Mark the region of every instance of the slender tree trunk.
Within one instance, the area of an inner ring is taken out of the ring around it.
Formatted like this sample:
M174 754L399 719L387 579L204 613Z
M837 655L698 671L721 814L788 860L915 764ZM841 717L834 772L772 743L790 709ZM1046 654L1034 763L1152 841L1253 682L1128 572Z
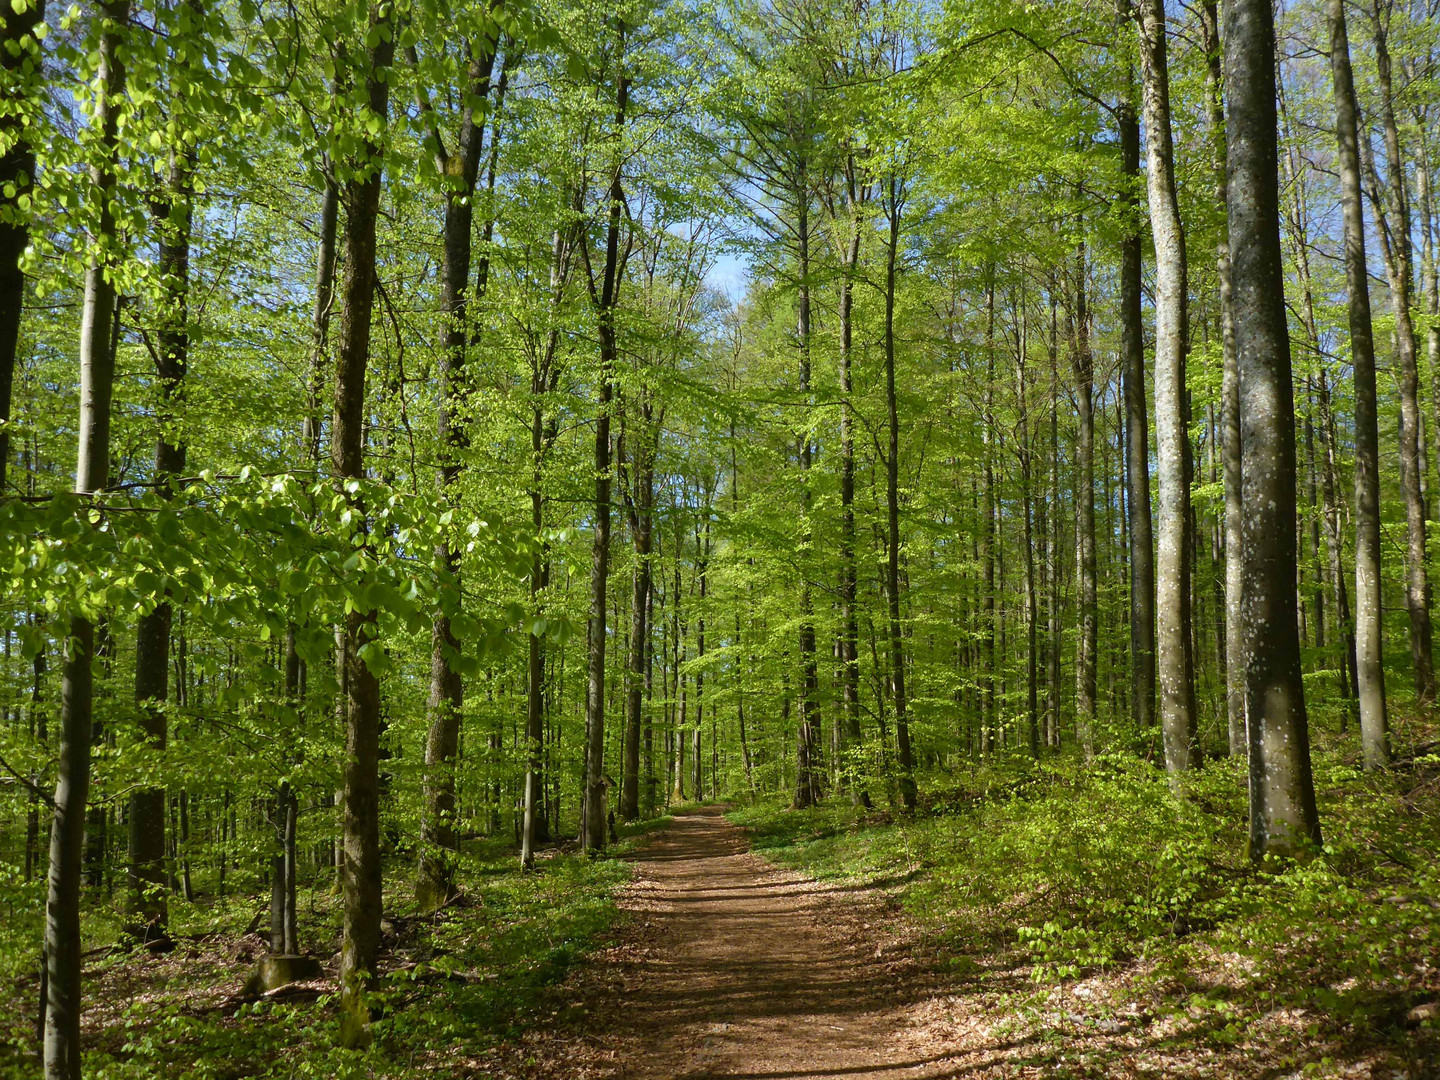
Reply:
M1406 601L1410 619L1410 642L1417 696L1422 704L1432 702L1436 696L1426 548L1426 519L1423 490L1422 439L1416 340L1411 311L1412 257L1408 196L1393 97L1388 34L1389 13L1380 0L1372 0L1375 55L1381 122L1386 152L1388 209L1378 181L1373 184L1378 236L1386 269L1393 313L1401 415L1400 442L1401 484L1405 502L1407 526L1406 569ZM1368 136L1361 149L1368 151Z
M983 459L985 519L982 525L981 553L983 600L981 633L980 720L979 747L987 759L994 753L997 721L996 668L997 606L996 589L996 551L1001 540L997 518L997 501L992 440L998 431L993 408L995 377L995 303L994 288L995 268L993 264L986 268L986 378L984 400Z
M0 155L0 493L4 493L8 468L12 392L26 281L19 264L29 242L28 213L20 208L18 199L32 188L35 170L34 151L25 135L25 110L31 106L29 98L38 98L43 79L39 41L34 35L35 26L45 17L45 0L32 0L22 12L13 7L3 13L3 25L0 29L0 62L10 107L0 122L0 145L6 148Z
M365 996L377 970L381 912L381 875L379 829L379 772L380 712L379 679L367 661L380 651L376 610L350 611L343 625L346 749L342 778L342 941L340 963L341 1044L353 1048L370 1042L370 1008ZM369 357L376 272L376 223L379 216L384 150L380 142L367 140L358 147L342 189L345 212L343 239L344 278L340 288L340 328L337 349L331 439L331 466L339 482L364 479L365 375ZM390 72L393 63L395 22L392 6L375 4L367 18L375 44L369 49L364 70L367 111L381 132L388 123Z
M1186 361L1188 346L1186 250L1175 182L1164 0L1141 0L1140 29L1144 110L1147 133L1147 184L1156 258L1156 311L1155 384L1159 504L1157 586L1157 663L1161 726L1167 770L1173 778L1199 765L1192 628L1192 570L1193 542L1190 491L1191 458L1189 442Z
M635 554L635 565L632 576L632 603L627 682L627 712L625 732L623 779L620 815L624 821L634 821L640 814L640 757L645 681L646 645L650 629L647 621L651 592L653 519L652 509L654 472L650 460L649 430L642 433L642 444L633 469L635 488L630 519L630 528Z
M1380 767L1388 763L1389 745L1383 648L1378 416L1374 347L1366 259L1357 109L1349 51L1344 0L1326 0L1336 107L1337 165L1340 176L1355 408L1356 592L1355 628L1356 674L1362 744L1367 767Z
M616 161L608 191L606 254L601 283L590 277L591 298L597 312L600 352L599 395L594 444L595 491L595 521L592 552L588 670L586 710L585 848L597 851L605 848L607 788L604 764L606 614L611 518L611 476L610 415L617 353L615 315L621 271L620 233L624 199L619 160ZM622 73L617 80L614 131L617 138L622 135L626 119L629 81ZM618 23L616 63L621 63L624 49L625 25Z
M1431 430L1433 444L1431 454L1432 464L1440 477L1440 267L1437 263L1434 188L1435 179L1431 161L1423 111L1417 110L1417 124L1420 128L1416 177L1420 208L1422 245L1421 275L1427 316L1426 351L1432 394ZM1440 500L1437 500L1437 517L1440 517Z
M168 491L169 479L185 471L186 447L173 428L188 364L188 298L191 225L193 216L191 181L193 163L185 153L171 153L166 199L161 212L159 266L166 307L155 357L161 397L160 424L154 458L154 475L158 491ZM142 942L169 942L165 893L165 788L145 787L131 795L129 810L129 896L130 934ZM137 627L135 690L142 732L156 752L163 754L167 740L166 704L168 700L172 617L171 605L166 601L139 619Z
M1049 521L1051 533L1047 544L1048 616L1047 641L1047 721L1046 744L1053 749L1060 747L1061 709L1061 667L1063 644L1061 625L1061 609L1062 597L1061 574L1063 515L1061 511L1059 435L1059 396L1060 392L1058 323L1059 279L1052 279L1050 290L1050 330L1048 346L1050 370L1049 435L1050 476L1049 481L1050 508Z
M441 306L445 324L438 374L437 433L440 462L437 478L438 503L443 507L454 503L453 488L463 469L461 458L468 447L469 418L465 413L472 386L465 359L472 336L466 324L469 310L474 198L486 128L483 109L487 107L498 39L491 35L473 57L466 77L469 87L458 146L452 157L437 126L431 130L430 142L438 174L449 179L445 196L441 277ZM464 683L457 666L462 647L453 633L451 612L442 607L432 618L430 681L420 851L416 887L416 901L423 909L436 908L454 894L453 858L459 844L455 823L455 770L464 700ZM462 592L460 554L446 538L439 543L434 557L448 588L453 589L456 609ZM482 259L481 289L488 275L488 255Z
M853 298L854 276L858 266L862 229L855 173L856 167L854 155L847 157L846 189L850 234L843 260L839 303L840 373L842 401L840 419L841 492L840 651L843 721L843 737L840 744L850 752L842 763L842 776L847 780L852 801L859 806L867 798L855 770L853 755L859 752L861 742L858 634L856 611L857 582L854 498L855 488L853 393Z
M1355 628L1345 579L1342 510L1339 497L1340 482L1338 473L1335 425L1326 370L1323 363L1320 368L1318 401L1321 412L1321 433L1323 444L1322 492L1324 501L1330 574L1334 590L1336 618L1341 639L1339 666L1340 691L1342 698L1348 698L1347 712L1358 705L1358 694ZM1349 722L1346 716L1341 724Z
M1038 593L1036 578L1035 534L1033 499L1033 471L1034 459L1028 396L1028 326L1025 293L1021 290L1019 301L1016 366L1019 446L1018 453L1021 469L1021 488L1024 535L1024 579L1026 610L1026 705L1028 748L1032 757L1038 757L1040 742L1038 695Z
M707 496L703 509L705 520L703 546L700 528L697 522L696 541L698 600L696 612L696 664L702 663L705 655L705 604L708 588L709 528L710 504ZM701 665L695 672L694 721L692 732L692 776L693 796L698 801L704 801L703 767L704 669ZM712 796L716 794L712 787Z
M531 633L527 638L527 750L523 797L521 852L522 868L533 867L535 845L550 838L546 808L545 638ZM557 418L546 418L545 398L558 384L559 371L556 359L560 336L553 324L541 353L531 359L531 476L530 480L531 524L535 537L541 537L545 520L544 459L558 432ZM573 245L568 241L566 231L556 227L552 235L550 277L550 301L552 313L563 297ZM548 548L543 545L533 556L530 577L530 596L533 615L541 617L545 609L544 595L550 584L551 568Z
M1127 227L1121 241L1120 293L1120 347L1125 413L1125 464L1129 534L1130 592L1131 716L1136 729L1148 729L1155 720L1155 576L1149 468L1149 438L1142 315L1142 230L1136 203L1140 186L1140 131L1132 101L1124 101L1119 110L1122 168L1122 203Z
M72 616L64 643L57 773L50 844L45 933L45 1003L43 1064L45 1080L80 1080L81 965L80 894L86 808L89 788L96 631L94 621L80 614ZM110 447L110 416L115 364L113 327L115 292L108 261L114 257L116 229L113 213L118 114L125 89L125 73L119 56L130 12L128 0L120 0L99 6L98 57L92 123L98 138L90 171L90 190L97 205L95 234L90 238L81 319L80 348L81 389L75 491L83 495L98 492L107 485Z
M801 619L798 636L802 670L802 685L797 739L795 808L804 808L814 805L819 799L818 779L820 738L818 712L818 676L811 592L807 571L802 567ZM810 239L810 197L804 157L798 162L795 188L799 263L798 334L800 341L799 391L807 400L811 391L811 312L809 243ZM814 448L808 433L801 433L799 453L800 479L804 509L802 548L809 546L811 497L809 476Z
M1228 226L1222 226L1217 240L1216 259L1220 301L1223 366L1221 426L1224 497L1226 705L1228 745L1231 757L1246 753L1244 709L1246 660L1243 654L1244 640L1242 602L1244 553L1243 542L1242 465L1239 410L1239 379L1236 353ZM1207 61L1205 83L1216 200L1223 205L1226 199L1227 157L1223 100L1223 56L1216 0L1205 0L1201 8L1202 39Z
M1076 652L1077 732L1086 757L1094 755L1097 695L1098 599L1094 493L1093 359L1090 344L1086 289L1087 261L1084 240L1076 245L1074 269L1072 361L1077 407L1076 474L1077 481L1076 500L1077 531L1076 546L1080 632Z
M888 236L884 303L884 352L887 412L886 488L887 534L886 588L889 623L892 698L894 703L900 793L905 810L913 810L918 802L907 710L904 645L901 617L900 587L899 464L899 427L896 382L895 329L894 325L897 263L903 195L902 183L892 174L887 183Z
M1253 858L1293 853L1321 840L1311 770L1296 610L1296 512L1294 414L1280 234L1274 21L1270 0L1231 0L1226 9L1225 72L1229 92L1227 200L1237 352L1240 376L1246 554L1244 584L1247 731L1250 759L1250 852Z
M330 328L334 303L336 264L336 250L341 191L327 159L323 184L318 232L315 296L312 320L312 334L310 368L307 380L305 413L302 425L302 436L308 461L317 468L321 457L321 415L325 376L328 359Z

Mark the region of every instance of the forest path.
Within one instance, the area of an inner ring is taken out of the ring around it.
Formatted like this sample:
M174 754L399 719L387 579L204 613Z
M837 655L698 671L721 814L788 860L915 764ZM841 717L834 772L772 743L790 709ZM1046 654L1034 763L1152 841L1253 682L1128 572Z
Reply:
M520 1048L529 1059L517 1074L532 1077L618 1077L636 1080L768 1080L836 1078L957 1077L975 1067L960 1068L960 1049L940 1034L950 1025L937 1022L936 987L887 924L895 921L878 892L820 883L777 868L748 851L743 831L726 821L717 807L679 815L633 857L637 872L620 905L633 916L620 944L595 956L561 988L553 1027L530 1031Z

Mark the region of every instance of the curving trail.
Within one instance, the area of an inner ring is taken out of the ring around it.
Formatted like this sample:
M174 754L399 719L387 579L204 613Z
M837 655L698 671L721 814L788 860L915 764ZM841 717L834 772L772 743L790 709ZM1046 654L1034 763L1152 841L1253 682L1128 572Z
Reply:
M517 1075L541 1078L619 1077L649 1080L784 1080L798 1078L956 1077L958 1062L936 1044L930 981L882 924L886 917L882 901L870 893L821 884L780 870L748 852L742 831L725 821L718 809L709 808L680 816L635 857L637 879L627 890L621 905L636 916L623 944L599 954L562 988L555 1028L529 1034L522 1045L528 1060Z

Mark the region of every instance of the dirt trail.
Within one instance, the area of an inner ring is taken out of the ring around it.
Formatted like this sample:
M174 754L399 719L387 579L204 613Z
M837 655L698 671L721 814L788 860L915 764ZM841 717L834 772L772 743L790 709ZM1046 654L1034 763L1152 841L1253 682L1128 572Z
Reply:
M637 880L626 892L621 905L635 916L624 943L597 956L564 987L557 1022L571 1033L533 1032L525 1041L526 1075L542 1077L620 1077L641 1080L779 1080L787 1078L957 1077L957 1061L936 1044L928 978L912 961L903 943L880 925L887 915L874 893L821 884L777 869L748 851L743 833L712 808L680 816L635 857Z

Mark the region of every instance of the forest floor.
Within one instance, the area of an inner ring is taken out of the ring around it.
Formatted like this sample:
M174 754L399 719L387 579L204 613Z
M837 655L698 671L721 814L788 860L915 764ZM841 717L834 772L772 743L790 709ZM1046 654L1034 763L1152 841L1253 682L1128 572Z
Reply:
M917 962L904 931L896 929L893 902L875 890L823 885L750 854L744 832L711 806L679 816L634 857L637 877L622 895L621 908L632 915L616 946L599 952L557 991L551 1024L532 1029L511 1051L515 1061L496 1070L498 1076L679 1080L814 1077L956 1077L973 1068L940 1020L934 976Z
M628 1080L774 1079L789 1077L959 1077L978 1065L960 1048L936 1004L939 987L896 922L894 903L878 890L821 884L750 854L745 833L709 806L679 816L634 857L635 881L622 893L621 908L631 915L618 944L593 956L555 994L553 1021L509 1049L517 1059L496 1076L551 1077L624 1077Z
M619 896L625 919L614 943L577 965L518 1041L497 1047L482 1074L510 1080L800 1080L887 1078L1114 1077L1264 1077L1339 1076L1415 1080L1439 1075L1432 1048L1392 1029L1388 1036L1289 997L1251 1009L1243 956L1215 951L1178 979L1140 958L1037 983L1024 951L977 942L964 955L902 909L901 899L918 869L884 877L822 874L821 881L752 853L747 833L710 807L679 815L632 856L635 879Z
M798 812L776 797L729 808L687 807L623 829L608 858L588 858L568 844L544 850L533 873L521 873L507 837L474 840L459 863L460 897L437 912L418 911L408 889L414 861L396 858L388 876L374 1043L365 1053L340 1052L333 1001L341 906L323 873L302 893L302 949L322 961L322 977L259 997L244 985L265 947L258 879L241 881L171 905L177 949L161 956L115 947L119 902L96 891L87 913L84 1032L87 1080L420 1080L848 1080L868 1078L1103 1080L1354 1077L1376 1080L1440 1080L1440 756L1426 752L1377 777L1332 754L1320 757L1325 848L1300 863L1255 866L1244 853L1245 803L1239 764L1215 762L1177 798L1158 769L1129 755L957 773L931 784L915 813L899 813L878 783L872 809L841 798ZM0 916L0 1080L36 1076L34 942L39 939L39 884L26 884L24 918Z

